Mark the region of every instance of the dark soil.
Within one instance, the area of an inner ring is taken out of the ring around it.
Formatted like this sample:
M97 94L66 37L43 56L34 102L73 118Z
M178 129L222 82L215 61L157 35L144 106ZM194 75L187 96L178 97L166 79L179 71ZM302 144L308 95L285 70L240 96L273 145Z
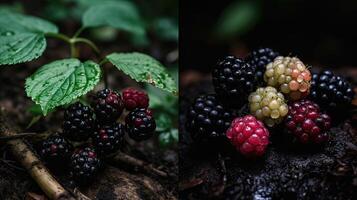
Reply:
M229 142L223 147L211 144L208 148L194 144L184 126L186 110L194 97L202 93L212 93L212 87L210 81L203 81L181 89L180 122L180 144L179 151L180 165L179 169L180 189L180 199L296 199L357 199L357 139L356 114L345 117L331 129L331 140L323 147L307 147L291 144L285 138L281 137L282 131L278 129L271 131L272 136L270 145L264 157L257 160L248 160L238 155L235 151L230 149Z

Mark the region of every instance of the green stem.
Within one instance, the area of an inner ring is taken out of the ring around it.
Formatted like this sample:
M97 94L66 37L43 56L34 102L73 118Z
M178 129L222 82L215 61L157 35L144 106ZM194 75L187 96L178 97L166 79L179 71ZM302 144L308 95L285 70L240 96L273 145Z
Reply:
M46 33L45 36L51 37L62 40L70 44L71 43L71 39L67 36L63 34L59 33Z
M74 58L78 57L78 52L75 46L75 43L70 43L71 55L72 58Z
M85 28L86 27L81 27L81 28L77 30L75 34L74 34L72 38L77 38L82 32Z
M85 38L73 38L69 40L72 42L70 43L80 43L80 42L84 43L88 45L94 50L97 55L101 54L100 53L100 52L97 46L91 41Z

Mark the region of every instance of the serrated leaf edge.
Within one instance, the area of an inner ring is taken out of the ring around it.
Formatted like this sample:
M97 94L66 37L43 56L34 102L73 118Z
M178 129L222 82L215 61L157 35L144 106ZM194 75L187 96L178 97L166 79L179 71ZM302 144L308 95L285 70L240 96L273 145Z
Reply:
M35 102L38 106L39 104L45 117L48 113L48 111L56 107L61 106L67 104L71 102L75 99L87 93L93 89L98 83L100 80L101 72L100 68L98 64L90 60L88 60L83 63L81 62L77 59L74 60L77 60L82 64L84 65L85 63L90 62L94 63L96 65L98 73L96 77L99 80L90 87L81 92L76 93L73 97L75 97L71 100L67 100L62 102L56 106L51 106L47 107L48 104L45 105L47 106L42 106L39 101L38 101L34 98L30 96L29 95L29 93L28 88L29 90L28 82L30 78L31 77L26 78L25 84L25 88L26 94L27 96L31 98L31 100ZM53 62L55 62L61 60L57 60ZM45 66L44 64L42 67ZM70 58L73 59L75 58ZM52 62L51 63L48 64L51 64ZM86 71L85 69L84 71ZM86 84L87 86L87 83Z

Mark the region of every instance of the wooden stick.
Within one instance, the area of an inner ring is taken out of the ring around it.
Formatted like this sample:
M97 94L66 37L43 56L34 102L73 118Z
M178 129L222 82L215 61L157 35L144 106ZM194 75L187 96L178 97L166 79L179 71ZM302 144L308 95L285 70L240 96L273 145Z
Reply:
M50 199L57 200L70 199L70 200L74 199L57 181L43 164L23 141L22 139L15 139L7 142L9 146L11 152L14 156L29 173L43 191ZM15 136L17 134L13 130L9 128L8 122L5 120L3 111L0 108L0 136L9 137Z

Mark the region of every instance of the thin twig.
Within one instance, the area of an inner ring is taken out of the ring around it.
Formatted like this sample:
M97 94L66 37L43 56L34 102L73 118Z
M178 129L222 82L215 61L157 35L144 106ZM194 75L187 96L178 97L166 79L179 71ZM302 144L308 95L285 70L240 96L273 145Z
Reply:
M1 142L3 141L7 142L6 141L17 139L28 137L33 136L38 134L36 133L18 133L20 134L12 135L0 136L0 140Z
M169 174L168 173L158 169L154 167L150 164L146 162L133 157L122 152L118 152L115 156L110 159L110 161L113 161L117 163L124 163L138 168L148 173L154 174L165 178L169 176Z

